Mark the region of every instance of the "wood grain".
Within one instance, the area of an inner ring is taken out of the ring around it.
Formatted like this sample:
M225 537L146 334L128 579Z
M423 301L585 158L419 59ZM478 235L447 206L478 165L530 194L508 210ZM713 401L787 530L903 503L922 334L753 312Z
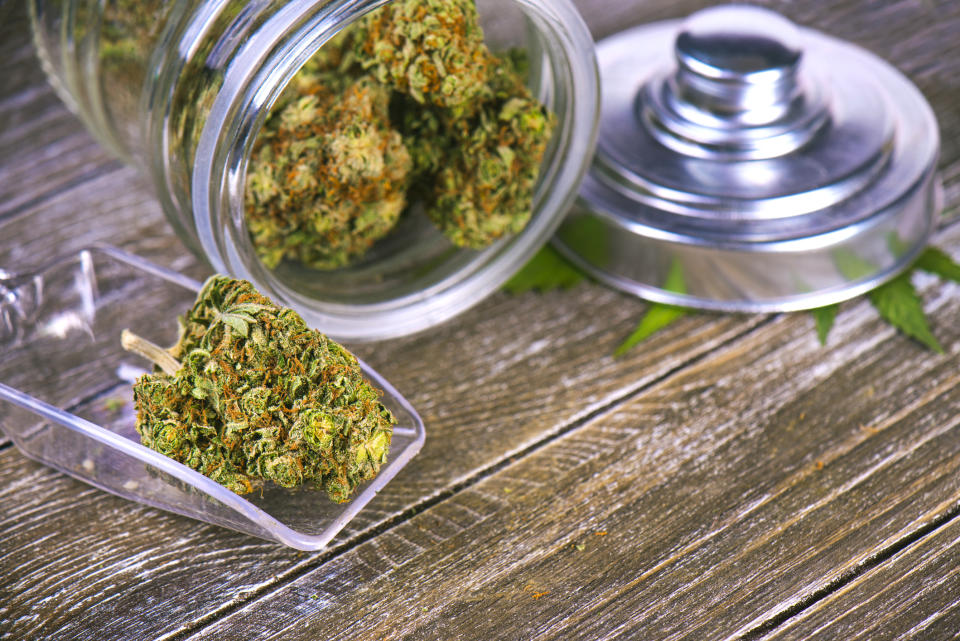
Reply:
M927 284L928 307L950 356L936 359L882 325L865 303L846 305L828 350L817 348L809 317L689 317L619 361L608 356L629 331L644 305L592 284L545 296L493 297L473 312L428 334L360 348L359 352L409 396L428 423L425 450L325 554L307 555L116 499L28 461L11 448L0 452L0 631L11 638L140 639L196 632L202 638L430 638L717 638L757 628L834 589L873 558L953 514L958 497L956 288ZM205 268L182 250L137 174L107 158L46 88L23 42L0 38L14 73L0 72L0 268L21 270L93 242L109 241L198 276ZM912 76L931 99L945 132L942 165L949 208L960 202L960 53L955 36L960 6L952 2L835 0L812 3L773 3L790 16L872 48ZM637 22L689 13L702 2L578 1L598 37ZM944 242L957 250L955 229Z
M955 638L960 630L960 603L955 596L960 593L960 520L954 518L949 524L932 532L792 619L769 635L763 637L764 641L795 639L843 639L849 641L868 639L873 641L946 639Z
M598 286L585 285L577 293L515 298L500 295L483 305L480 312L430 334L358 350L411 398L426 419L432 437L419 457L350 528L343 541L416 506L549 436L705 353L763 320L713 316L687 320L664 334L656 349L636 352L617 362L607 356L627 333L644 305ZM76 566L85 550L97 548L112 577L110 598L101 609L103 584L95 582L86 587L64 582L32 582L15 568L6 573L6 583L15 595L0 612L0 618L16 622L15 633L33 637L61 630L63 635L76 634L96 621L97 638L122 638L131 632L130 620L112 625L115 604L150 603L151 607L138 609L136 633L146 636L192 623L196 619L168 601L189 597L194 613L217 609L276 581L276 575L295 569L304 557L282 549L234 535L176 517L137 508L49 472L44 471L51 489L5 496L3 512L18 521L23 513L37 514L39 520L24 528L0 523L0 549L25 550L45 568ZM164 230L157 207L142 188L116 189L119 182L135 183L133 170L123 169L65 191L43 204L44 234L35 225L39 212L12 218L2 229L21 242L0 248L8 264L29 265L47 257L51 245L66 253L106 238L178 268L193 264L188 256L179 260L175 240L167 233L150 234L154 226ZM0 464L9 471L32 466L14 451L0 453ZM52 588L58 603L38 619L20 617L49 599ZM43 512L51 492L66 498L63 511ZM92 211L95 219L112 221L106 229L77 218L76 210ZM44 552L45 540L55 532L64 545ZM152 561L148 552L157 544L171 547ZM514 379L526 382L521 390L509 384ZM184 558L180 564L169 563L174 554ZM511 337L506 343L492 339L498 336ZM104 518L117 523L104 529Z
M754 326L761 318L705 317L687 320L664 334L657 350L638 351L619 361L607 356L630 327L640 305L594 285L578 293L516 299L499 296L483 306L483 312L425 336L386 344L382 350L367 345L365 356L388 375L425 415L429 438L423 451L350 526L337 543L343 545L371 529L455 488L503 461L574 425L592 411L599 410ZM144 638L192 624L198 616L244 599L248 590L265 590L281 576L315 560L282 548L128 504L46 470L34 472L44 478L43 488L0 496L0 524L0 550L20 550L34 558L41 574L76 565L86 550L97 549L99 562L110 568L110 585L34 582L35 574L14 563L5 564L4 580L13 598L0 605L0 621L11 620L17 635L28 638L60 631L64 638L126 638L132 631ZM36 467L11 450L0 453L0 468L13 477L22 466ZM45 507L51 494L63 497L62 508L50 514ZM511 335L509 343L464 338L497 334ZM23 513L36 514L37 521L13 528ZM116 608L137 614L120 620L115 616ZM39 608L46 614L38 619L22 618ZM191 617L178 604L189 597ZM47 540L54 535L60 544L48 549ZM101 607L104 589L109 589L111 599ZM591 301L594 312L574 301ZM161 555L149 556L158 546L166 551ZM524 381L522 388L509 381Z
M584 286L576 293L514 299L500 294L478 312L431 334L362 349L360 353L407 393L426 418L432 439L404 477L391 485L351 528L344 541L435 496L626 395L755 325L763 318L709 317L688 320L664 334L656 350L638 351L617 362L607 356L629 331L643 304L597 286ZM102 610L96 603L104 597L101 583L85 587L54 582L57 606L38 620L21 620L19 613L34 611L39 601L50 602L51 583L22 583L19 569L6 573L6 580L17 596L8 602L5 615L26 625L15 630L30 637L61 629L68 635L98 619L97 634L123 638L131 626L110 624L116 602L154 604L142 611L137 631L145 636L194 621L167 600L189 596L196 611L212 610L241 597L246 590L271 585L278 574L296 567L303 557L264 543L246 542L229 554L221 548L235 546L236 536L174 517L134 508L124 511L125 502L97 493L90 494L83 486L47 471L52 488L73 507L47 516L40 508L48 503L48 491L6 496L4 514L36 513L40 520L26 528L0 527L0 549L28 550L45 567L74 566L83 550L99 549L112 573L111 596ZM176 239L165 233L150 234L154 226L164 230L156 205L142 189L117 189L118 182L134 182L133 170L125 169L69 189L46 202L41 211L9 220L2 229L21 242L0 248L7 264L29 265L46 259L52 246L65 253L107 238L144 255L158 255L176 268L191 265L189 256L177 263ZM3 466L10 471L31 465L13 451L3 453ZM91 211L93 219L111 221L105 228L76 217L76 210ZM49 534L57 533L65 547L42 552ZM156 542L173 548L151 561L146 557ZM184 557L182 564L170 565L170 554ZM116 527L103 528L103 519L116 520ZM519 391L509 383L516 379L526 383ZM42 216L46 227L38 230L36 220ZM185 592L168 586L195 586ZM134 535L117 536L126 529Z
M0 11L0 153L0 220L25 213L32 207L38 207L49 197L92 178L120 168L120 164L99 146L61 102L44 78L29 37L29 29L24 3L8 1Z
M781 317L524 458L208 627L191 639L347 639L362 629L367 638L672 639L736 638L771 620L891 545L960 505L960 379L955 364L960 346L960 328L950 321L960 313L960 288L949 286L933 290L927 307L951 356L934 357L883 327L865 303L845 309L832 348L820 351L801 316ZM957 248L959 228L949 244Z

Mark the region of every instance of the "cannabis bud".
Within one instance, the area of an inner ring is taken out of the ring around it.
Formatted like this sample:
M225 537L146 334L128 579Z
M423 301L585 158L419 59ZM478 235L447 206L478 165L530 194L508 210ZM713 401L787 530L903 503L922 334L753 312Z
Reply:
M356 358L335 342L308 327L295 311L277 306L246 282L215 275L205 283L192 309L181 320L181 339L168 351L126 332L123 337L124 347L152 359L162 371L140 377L133 387L137 416L136 427L143 444L198 471L241 495L270 481L287 488L305 485L324 490L336 502L345 502L358 484L375 476L387 457L395 419L379 401L380 394L364 377Z
M427 183L433 187L424 194L426 213L438 228L457 246L481 249L503 236L521 231L528 221L532 212L534 191L541 163L554 128L554 119L520 82L521 75L513 67L523 63L515 57L502 60L490 80L492 98L482 103L474 118L447 120L445 129L450 140L446 160Z
M468 112L479 102L490 97L489 77L497 60L485 46L474 0L397 0L364 18L353 35L353 50L361 68L371 72L378 81L413 98L418 102L452 109L459 113Z
M513 51L500 59L485 46L474 0L395 0L358 21L324 46L294 78L267 119L251 158L245 194L248 226L255 249L265 265L271 268L288 258L318 269L342 268L363 256L376 241L391 231L412 202L421 201L429 218L457 246L479 249L525 226L532 212L533 189L554 125L553 117L525 86L526 62L523 52Z
M280 109L275 109L264 126L248 172L246 192L248 229L261 260L269 267L274 267L284 258L293 258L308 266L323 269L338 268L350 263L393 228L406 205L406 190L412 161L399 133L391 127L388 117L390 91L368 77L353 79L321 69L318 61L304 69Z

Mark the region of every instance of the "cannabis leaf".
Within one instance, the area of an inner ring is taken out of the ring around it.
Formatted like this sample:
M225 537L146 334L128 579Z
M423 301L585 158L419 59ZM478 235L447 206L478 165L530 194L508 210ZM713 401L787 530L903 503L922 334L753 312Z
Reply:
M614 357L619 357L650 336L673 323L680 318L688 314L690 310L679 306L656 303L651 303L636 329L614 352ZM681 262L674 262L671 267L663 286L664 290L681 294L687 293Z
M935 247L931 247L926 249L916 262L915 267L924 271L938 276L945 279L960 282L960 265L953 261L951 257L943 251Z
M877 272L877 266L849 250L842 249L835 252L833 256L836 267L848 280L853 281L863 279Z
M927 247L915 262L911 270L868 293L868 298L884 320L908 336L920 342L937 353L943 353L943 349L930 330L920 299L911 281L912 274L917 270L927 272L948 280L960 282L960 264L954 261L949 254L935 247ZM852 256L838 256L838 266L849 275L858 271L863 261ZM816 317L820 310L811 310L817 320L818 330L822 343L826 342L826 333L820 332L820 320Z
M504 289L510 294L518 294L533 291L543 292L558 289L568 289L585 279L585 275L570 263L551 246L546 245L518 272L504 285Z
M257 322L256 318L244 313L237 313L223 312L218 314L210 327L215 327L219 321L230 327L244 338L248 337L249 329L249 325Z
M943 349L930 329L920 298L910 279L916 270L927 272L948 280L960 282L960 265L944 251L930 246L921 255L910 270L868 293L867 297L883 319L900 331L937 353L943 353ZM508 292L516 294L534 290L541 291L570 287L584 279L584 275L551 247L545 247L504 287ZM615 350L614 356L619 357L646 339L688 314L697 311L677 306L651 303L632 334ZM856 279L875 271L874 266L851 252L839 252L835 257L837 268L849 278ZM825 344L838 316L839 304L811 310L821 344ZM678 265L674 265L664 284L664 289L685 294L683 276Z
M652 303L642 318L639 324L632 334L615 350L614 357L621 357L638 344L682 317L690 313L688 309L676 306Z
M839 305L832 305L815 309L810 311L814 318L816 325L818 335L821 345L826 345L828 336L833 326L839 309Z
M912 272L907 272L868 293L870 300L882 318L907 335L919 341L935 352L942 354L943 350L930 330L923 309L922 302L911 282Z

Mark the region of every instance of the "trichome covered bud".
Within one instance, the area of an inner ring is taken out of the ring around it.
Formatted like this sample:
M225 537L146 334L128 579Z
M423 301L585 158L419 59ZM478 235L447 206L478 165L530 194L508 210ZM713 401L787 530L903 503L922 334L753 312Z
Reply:
M449 159L432 180L433 190L425 195L427 214L452 242L458 246L481 249L503 236L521 231L528 222L532 212L534 192L541 162L553 130L553 120L540 103L531 97L524 87L518 86L514 91L497 92L497 98L484 103L475 118L450 123L454 144L450 146Z
M143 444L202 473L241 495L269 481L289 489L303 485L325 490L333 501L345 502L358 484L375 476L387 457L395 419L379 400L379 392L365 379L356 358L335 342L308 327L296 311L276 306L245 281L215 275L206 282L193 308L181 320L181 337L168 352L180 369L172 373L162 371L142 376L134 385L138 432Z
M497 60L485 46L474 0L396 0L362 20L352 35L353 51L361 68L370 72L381 82L421 103L452 109L457 113L472 110L475 105L490 96L489 77Z
M366 16L324 46L291 83L265 125L251 159L246 196L248 223L254 247L266 266L273 268L286 257L316 268L336 268L351 264L394 227L408 205L419 200L433 223L456 245L480 250L505 235L519 232L531 218L534 187L554 124L553 117L525 86L526 60L522 52L514 51L497 58L485 45L474 0L397 0Z
M252 158L246 186L247 220L253 243L263 263L272 268L285 258L293 258L308 266L327 270L349 264L394 227L405 206L411 160L400 134L392 128L388 118L390 91L366 75L353 80L335 72L306 68L289 91L282 107L274 110L263 129Z

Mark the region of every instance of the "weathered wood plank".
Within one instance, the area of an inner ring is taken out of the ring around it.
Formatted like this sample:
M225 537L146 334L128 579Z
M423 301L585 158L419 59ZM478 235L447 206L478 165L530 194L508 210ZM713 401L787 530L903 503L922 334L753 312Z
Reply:
M665 333L655 349L635 352L620 361L607 356L628 330L641 305L597 286L584 286L581 291L538 298L497 296L472 314L427 335L359 350L423 411L429 435L423 451L350 526L339 545L479 474L609 404L694 359L755 325L760 318L711 317L691 318ZM9 620L18 636L35 637L61 631L65 638L144 638L194 624L197 615L243 601L245 591L266 589L285 573L296 571L309 557L218 529L131 505L26 462L15 450L0 452L0 470L13 479L25 467L44 480L40 488L0 496L0 532L0 550L28 550L36 559L27 567L18 564L19 553L0 560L0 577L13 597L0 605L0 621ZM82 565L88 550L98 549L97 563L109 568L110 579L83 585L36 580L47 573L59 577L60 568ZM52 493L63 498L62 509L50 512L44 507ZM37 520L26 527L13 527L23 513L37 513ZM456 527L456 519L438 526L438 534ZM486 337L511 336L505 344ZM55 548L45 544L52 535L59 541ZM160 548L165 552L152 559L150 551ZM116 617L116 609L136 615Z
M736 638L786 611L857 565L960 506L960 373L960 327L951 321L960 313L960 287L948 286L932 290L927 307L951 356L935 357L885 328L865 303L846 308L831 349L820 350L801 316L781 317L535 452L198 632L192 639L423 638L492 639L675 639ZM952 247L960 246L960 229L954 229Z
M23 215L0 220L0 269L14 273L28 273L59 256L72 255L81 249L97 243L107 243L115 245L197 278L204 278L209 270L186 250L178 239L169 233L158 205L139 184L140 179L132 168L120 167L56 194L48 194L44 202L35 205ZM36 371L26 367L4 383L21 388L19 381L38 375ZM0 432L0 446L10 441Z
M23 273L44 265L56 256L70 255L85 247L98 243L108 243L148 257L161 264L197 274L198 260L187 252L183 245L170 231L159 204L145 187L138 173L132 167L120 166L101 175L96 175L62 192L50 195L48 199L19 215L0 221L0 266L8 272Z
M168 621L189 619L206 599L212 583L220 586L213 590L219 602L242 593L249 585L229 570L245 557L259 557L265 563L264 573L269 575L276 557L277 546L130 503L65 477L26 459L13 449L0 452L0 503L4 506L0 519L4 539L0 547L0 629L12 639L99 638L151 639L152 633L139 634L144 625L136 620L154 610L152 603L163 603ZM99 610L108 611L125 601L124 592L136 593L139 604L125 603L115 616L101 619L102 630L78 630L75 622L80 613ZM221 568L220 580L192 581L189 568L204 566ZM177 545L177 539L162 534L174 530L181 539L192 541L196 546ZM26 605L22 599L28 594L47 596ZM78 519L78 511L87 516ZM23 501L28 496L37 500Z
M677 367L760 321L725 317L691 319L665 334L657 349L635 353L619 362L606 357L628 331L642 304L595 286L587 286L575 297L566 294L516 299L498 295L477 314L434 334L362 349L362 354L400 385L424 413L434 437L403 479L395 482L353 526L354 534L411 507L512 454ZM78 565L84 550L100 549L112 575L110 606L103 610L90 602L105 599L100 582L87 591L65 583L19 583L20 569L4 573L17 596L9 601L6 615L22 623L27 636L59 629L74 630L96 612L110 619L115 599L156 603L144 613L142 634L174 628L186 619L183 609L165 602L159 595L179 600L184 594L168 586L189 584L192 608L215 609L252 586L270 585L278 572L296 567L302 556L175 517L133 507L109 529L100 523L123 513L127 504L46 471L54 491L73 507L44 516L49 492L19 494L3 498L4 512L16 520L24 509L42 516L27 529L0 524L0 549L29 550L47 568ZM60 251L73 251L100 238L101 230L74 216L77 208L90 210L96 219L111 219L137 253L173 257L170 235L150 236L149 229L161 219L155 205L139 190L116 190L113 174L71 190L45 204L45 215ZM8 264L35 264L54 240L34 233L30 217L18 217L3 227L24 243L2 248ZM146 560L158 540L186 558L180 566L171 566L168 555ZM13 451L3 453L3 466L10 471L32 466ZM104 621L96 634L130 634L129 625ZM38 621L14 614L33 611L39 599L52 605ZM55 533L64 545L42 553L49 534ZM502 332L513 339L506 345L492 339ZM566 379L573 388L554 389L557 380ZM220 554L222 547L239 547L237 554ZM117 173L132 181L131 169ZM464 413L464 403L480 404ZM511 380L526 381L522 387L510 385ZM449 365L443 371L433 366L439 362ZM49 600L51 588L59 597Z
M960 633L960 555L960 519L956 518L864 574L762 638L766 641L794 639L842 639L849 641L868 639L872 641L920 639L953 639Z
M477 524L498 519L511 534L504 542L533 554L553 536L554 521L525 521L535 513L528 507L514 511L508 499L519 498L529 485L547 505L552 496L541 487L542 477L509 476L510 466L484 483L510 479L511 493L475 491L472 481L501 467L509 456L531 449L589 415L712 350L752 326L739 319L689 319L621 363L603 357L627 331L642 305L593 286L568 293L514 300L498 297L434 334L362 349L363 354L400 386L425 413L430 433L427 449L361 520L342 542L415 506L454 493L422 514L356 548L347 571L334 563L321 567L334 593L357 588L350 582L378 578L381 570L437 558L463 571L461 546L472 540ZM0 500L3 514L17 515L0 524L0 590L19 594L0 616L18 618L17 633L42 636L59 630L63 638L139 638L189 625L245 601L247 590L264 591L322 562L243 537L119 501L29 463L11 451L0 453L0 474L34 480ZM911 70L930 91L945 131L957 132L955 43L951 37L950 5L901 2L883 5L883 17L870 14L881 2L782 5L786 12L810 11L813 23L858 40L888 56L910 26L912 43L931 42L898 52L894 62L908 69L914 56L926 57ZM82 194L103 225L95 232L72 221L66 196L55 203L57 214L47 219L47 208L24 217L14 237L32 249L8 247L8 238L0 228L0 252L24 265L47 252L68 246L78 234L90 240L97 232L167 264L184 254L155 210L140 221L135 214L149 209L144 190L126 185L130 172L96 176L100 197L80 186L71 195ZM688 5L581 0L598 34L642 18L688 12ZM466 579L467 597L452 605L431 592L436 605L459 611L491 603L484 581L491 581L480 554L501 551L489 545L472 557L480 567ZM889 340L891 333L870 320L870 312L858 305L840 319L870 336L857 340L842 326L833 353L862 341ZM575 477L567 482L565 507L599 497L614 505L616 486L579 485ZM944 160L951 203L956 201L958 136L945 136ZM808 319L801 317L776 322L801 349L812 350ZM576 446L605 457L622 436L614 425L613 434L581 439ZM542 454L566 468L583 458L582 450L563 450L568 436ZM599 603L615 609L603 587L617 586L616 569L591 579ZM6 571L28 557L18 549L40 555L27 576ZM308 610L321 598L312 588L296 606ZM47 184L38 178L20 187L43 194ZM61 501L44 519L44 499ZM602 561L621 562L618 555L593 552ZM113 199L124 192L128 209L117 209ZM22 520L46 526L28 530L14 526ZM701 508L702 528L711 525L713 516ZM424 622L425 630L443 628L436 619ZM548 594L533 603L549 610ZM83 585L77 577L96 574L96 579ZM767 372L771 386L778 381L779 372ZM17 160L0 155L1 168ZM145 238L122 236L130 228ZM524 586L506 586L525 597ZM586 542L609 540L585 535ZM495 605L513 595L494 597ZM59 572L73 565L74 574Z
M17 593L0 619L10 618L28 636L63 629L65 634L90 621L84 617L99 612L109 620L116 599L156 603L144 613L140 628L120 619L97 626L100 638L128 638L132 631L146 635L192 621L190 613L216 607L242 597L245 590L270 584L281 569L296 567L302 556L223 531L127 504L44 470L53 490L16 496L26 508L16 509L9 496L1 502L12 520L0 524L3 538L0 548L20 551L6 563L12 563L28 552L38 564L5 573L10 590ZM559 311L530 296L519 309L515 300L499 296L481 322L467 324L430 340L412 338L413 348L405 350L400 343L389 344L378 354L370 347L365 354L392 378L409 377L403 389L421 389L423 393L413 401L423 408L432 428L444 427L429 405L450 406L478 392L494 404L509 391L508 375L531 381L539 366L572 379L594 377L613 388L593 391L593 402L601 404L713 347L743 328L739 319L707 319L679 327L663 344L663 349L617 363L603 358L603 368L623 371L625 375L611 377L589 367L597 349L609 354L643 305L594 286L585 300L608 320L598 327L594 316L566 296L558 295L553 302L567 308ZM135 173L126 169L65 192L44 205L43 218L47 235L36 234L36 216L17 217L2 228L23 242L0 249L6 263L22 268L44 261L49 246L68 253L104 237L104 231L115 233L111 241L169 264L178 251L170 234L151 234L153 227L164 228L158 208L142 189L119 189L118 183L135 182ZM430 463L410 473L400 495L387 493L353 528L361 530L442 491L451 483L538 439L538 430L558 428L557 414L586 412L581 394L591 395L589 385L580 393L548 394L523 406L503 406L492 423L505 426L519 410L544 414L539 424L497 440L484 435L486 413L465 422L451 416L445 423L468 435L456 438L459 457L479 444L480 454L472 456L463 467L446 468L445 477L433 470L444 469L445 452L437 447ZM91 582L89 590L79 590L69 581L58 581L60 567L81 567L89 549L100 549L111 579ZM456 347L469 336L496 335L499 326L517 337L509 346L482 340L473 351ZM500 377L488 373L486 385L476 383L476 370L499 359ZM32 466L13 451L3 453L6 470ZM176 543L172 552L148 561L159 539ZM61 496L70 509L44 511L51 493ZM37 599L52 604L39 618L21 618L17 613L34 612ZM433 362L459 363L458 372L427 371ZM38 521L14 528L24 510L38 514ZM46 548L49 533L55 533L66 547ZM47 596L51 590L66 600L54 606ZM412 374L409 367L410 353L422 359ZM91 219L112 221L105 229L88 223ZM179 553L186 559L181 565L170 564L170 557ZM90 212L90 220L75 216L78 210ZM26 585L17 581L21 571L28 573ZM52 582L32 580L47 572ZM101 521L110 520L116 527L103 528ZM113 593L124 585L128 596Z
M47 122L39 123L37 129L25 128L9 141L0 141L0 154L10 157L18 155L26 139L33 141L44 140L43 148L27 147L28 151L19 154L21 161L14 166L0 169L0 220L24 214L31 210L46 205L49 199L74 186L81 186L106 174L116 172L123 164L112 158L84 132L76 130L77 122L57 104ZM43 184L35 181L36 176L44 176ZM82 217L82 211L76 217Z
M7 2L1 11L0 28L0 220L23 213L63 190L91 178L119 168L120 163L96 144L80 123L60 101L46 81L32 47L24 2Z

